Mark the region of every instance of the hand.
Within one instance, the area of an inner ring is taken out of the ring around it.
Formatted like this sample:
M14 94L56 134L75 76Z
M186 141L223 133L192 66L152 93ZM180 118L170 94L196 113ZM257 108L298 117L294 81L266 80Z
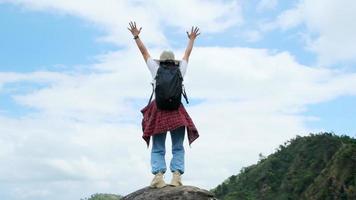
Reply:
M132 33L133 36L138 36L140 33L142 29L142 27L138 30L136 26L136 22L132 23L131 21L129 24L130 26L131 27L127 29Z
M198 33L199 29L198 27L195 27L193 31L193 27L195 26L192 26L191 32L189 35L188 31L186 32L188 36L189 39L194 39L192 40L196 39L196 37L201 33Z

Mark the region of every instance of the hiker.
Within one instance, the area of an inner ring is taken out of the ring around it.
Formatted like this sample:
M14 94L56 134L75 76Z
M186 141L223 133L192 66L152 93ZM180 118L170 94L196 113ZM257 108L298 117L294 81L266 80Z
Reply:
M172 142L172 159L170 163L170 171L173 173L170 185L175 186L183 185L181 180L181 176L184 172L184 148L183 143L185 135L185 129L187 129L189 145L199 137L198 131L189 115L180 101L182 93L188 104L188 101L182 81L186 71L189 58L195 40L198 35L199 28L193 26L190 33L186 32L189 39L188 45L183 56L182 60L176 60L173 52L165 49L161 54L159 59L153 59L150 55L139 36L142 28L138 29L135 22L129 22L130 27L129 30L132 34L137 45L144 59L153 78L152 84L153 90L148 105L140 110L143 115L142 124L143 138L146 142L148 149L151 135L152 137L151 164L151 173L155 175L149 187L160 188L166 186L164 179L164 175L166 171L165 152L165 141L167 131L170 131ZM176 87L173 91L176 95L172 96L168 99L162 99L162 93L168 87ZM175 85L171 81L167 83L160 83L159 87L155 84L171 75L171 79L175 81ZM154 92L155 94L155 99L151 101Z

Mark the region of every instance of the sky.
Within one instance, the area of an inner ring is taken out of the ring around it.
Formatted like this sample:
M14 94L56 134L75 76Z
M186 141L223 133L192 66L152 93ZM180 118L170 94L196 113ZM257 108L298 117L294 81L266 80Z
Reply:
M151 75L128 29L130 21L135 21L142 29L140 36L152 57L158 58L162 51L168 49L174 52L177 59L181 59L188 43L186 32L193 26L198 26L201 33L195 41L184 82L190 104L183 103L198 129L200 136L190 147L185 139L185 172L182 178L184 184L210 189L245 167L258 162L259 154L268 155L273 153L279 145L295 137L326 131L341 135L356 136L355 116L356 110L356 28L356 2L351 0L293 0L289 1L271 0L183 0L179 1L107 0L98 1L76 0L0 0L0 124L0 199L14 200L81 199L95 193L111 193L124 195L148 185L153 177L150 171L150 151L142 138L141 122L142 118L141 109L146 106L151 92ZM167 136L166 147L166 162L171 159L171 140ZM170 182L171 174L166 172L165 180Z

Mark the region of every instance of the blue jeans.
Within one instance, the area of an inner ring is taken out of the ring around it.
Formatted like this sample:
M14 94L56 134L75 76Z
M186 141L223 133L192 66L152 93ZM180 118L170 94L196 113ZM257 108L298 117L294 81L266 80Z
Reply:
M171 135L172 143L172 152L173 156L171 161L170 164L170 168L171 172L178 171L182 174L184 173L184 154L185 152L183 144L185 133L185 126L182 126L174 130L170 131ZM153 135L153 144L151 152L151 165L152 169L151 170L152 174L156 174L159 172L165 173L166 171L165 152L165 143L167 131L163 133L161 133Z

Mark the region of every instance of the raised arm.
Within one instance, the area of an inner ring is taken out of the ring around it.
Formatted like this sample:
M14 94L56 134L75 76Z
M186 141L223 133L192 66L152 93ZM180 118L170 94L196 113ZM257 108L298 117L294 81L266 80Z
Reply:
M194 43L194 42L196 38L200 33L198 33L199 29L200 28L196 27L194 29L194 25L191 30L191 32L189 35L188 31L186 32L189 39L189 41L183 57L182 59L186 60L187 62L189 59L189 57L191 53Z
M129 23L130 27L129 29L128 27L128 29L136 39L135 40L137 45L139 49L142 54L145 61L146 63L147 61L147 60L150 56L150 55L147 50L145 46L141 40L140 41L139 35L142 29L142 27L140 27L139 31L136 26L136 22L132 23L132 22Z

